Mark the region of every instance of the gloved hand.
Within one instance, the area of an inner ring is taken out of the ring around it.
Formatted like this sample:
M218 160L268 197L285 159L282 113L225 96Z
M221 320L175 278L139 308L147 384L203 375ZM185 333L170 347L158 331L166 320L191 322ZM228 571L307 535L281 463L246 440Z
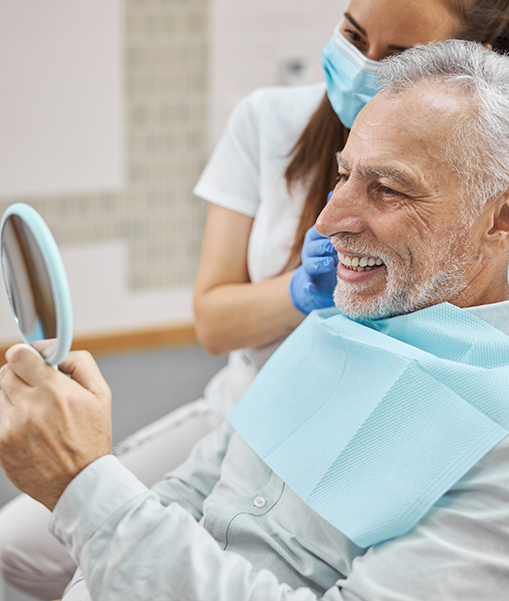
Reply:
M314 226L307 231L302 251L302 265L297 268L290 282L289 288L291 300L296 308L307 316L312 310L334 306L333 295L337 280L336 270L338 262L337 253L329 239L320 235Z

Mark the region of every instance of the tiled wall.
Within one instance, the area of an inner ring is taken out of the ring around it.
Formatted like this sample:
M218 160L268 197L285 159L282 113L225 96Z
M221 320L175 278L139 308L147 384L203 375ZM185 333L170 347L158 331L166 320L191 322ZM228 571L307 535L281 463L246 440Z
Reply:
M75 244L121 238L129 244L129 287L134 290L178 286L192 282L197 266L205 212L204 203L192 196L191 190L205 162L207 66L207 28L208 0L125 0L124 18L125 30L125 65L127 172L125 190L113 193L74 194L51 197L1 198L0 213L13 201L27 201L45 217L59 244Z

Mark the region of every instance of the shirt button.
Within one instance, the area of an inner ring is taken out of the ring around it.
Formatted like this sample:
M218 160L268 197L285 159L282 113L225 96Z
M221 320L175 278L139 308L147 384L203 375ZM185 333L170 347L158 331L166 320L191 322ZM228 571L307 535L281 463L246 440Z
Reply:
M253 504L256 508L262 508L265 506L266 502L266 501L263 497L259 496L254 499Z

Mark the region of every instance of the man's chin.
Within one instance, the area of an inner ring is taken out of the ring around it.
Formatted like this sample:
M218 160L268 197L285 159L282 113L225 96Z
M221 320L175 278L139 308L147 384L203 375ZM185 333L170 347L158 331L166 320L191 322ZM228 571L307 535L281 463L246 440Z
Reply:
M362 321L372 321L396 316L402 314L402 311L392 310L386 310L382 309L376 310L364 310L357 308L353 308L350 306L342 306L336 304L337 308L346 316L353 320Z
M359 295L351 294L345 294L343 291L336 289L334 296L334 303L339 310L348 317L354 320L377 320L392 317L413 311L401 305L401 303L395 303L385 297L385 295L380 295L379 297L363 298Z
M412 298L402 294L399 298L396 294L389 299L387 294L372 298L363 298L353 295L345 295L343 291L336 289L334 296L334 303L339 310L348 317L354 320L367 320L371 321L404 315L427 308L438 303L448 300L437 294L423 294Z

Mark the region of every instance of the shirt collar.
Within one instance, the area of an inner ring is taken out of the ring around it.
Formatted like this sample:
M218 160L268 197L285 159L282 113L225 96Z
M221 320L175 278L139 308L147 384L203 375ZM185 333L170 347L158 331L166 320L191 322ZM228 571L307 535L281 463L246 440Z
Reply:
M509 300L501 302L478 306L465 308L466 311L483 320L507 335L509 335Z

